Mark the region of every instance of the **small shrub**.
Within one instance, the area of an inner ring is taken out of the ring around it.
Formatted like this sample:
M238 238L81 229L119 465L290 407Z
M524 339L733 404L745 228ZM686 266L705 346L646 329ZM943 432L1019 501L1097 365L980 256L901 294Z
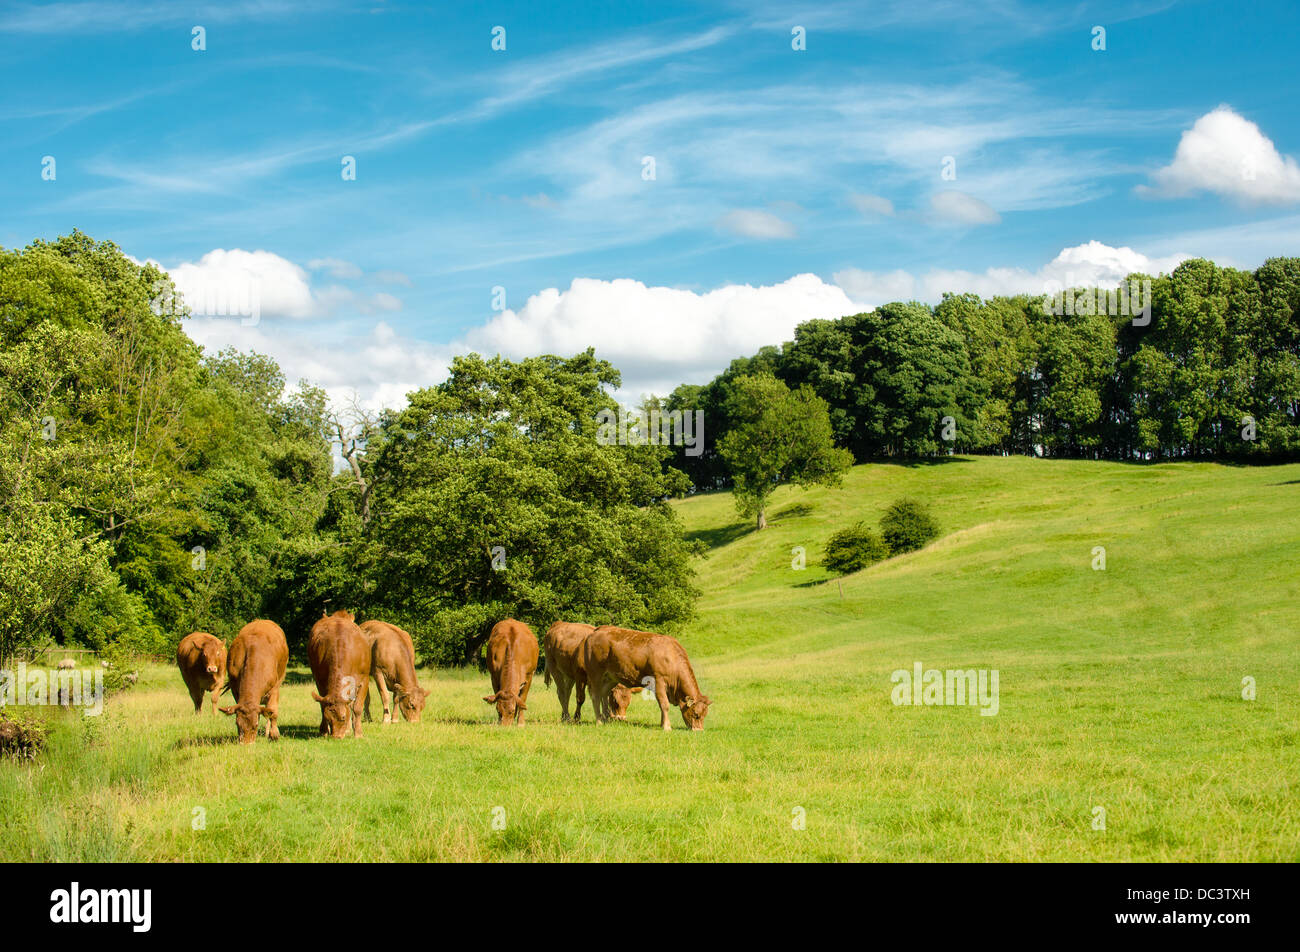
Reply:
M899 499L887 508L881 520L881 534L892 556L920 549L939 534L939 529L927 507L912 499Z
M859 522L832 535L826 546L823 562L829 570L838 574L847 574L856 571L889 557L889 549L878 533L863 523Z
M12 758L22 760L34 760L45 743L45 733L41 725L31 719L13 719L0 711L0 758Z

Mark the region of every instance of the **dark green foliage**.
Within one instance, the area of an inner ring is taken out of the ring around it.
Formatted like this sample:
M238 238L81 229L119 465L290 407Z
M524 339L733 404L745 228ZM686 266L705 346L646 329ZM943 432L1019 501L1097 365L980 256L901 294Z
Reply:
M860 522L835 532L827 542L823 562L829 570L841 575L858 571L889 557L889 548L878 533L864 523Z
M939 529L928 509L916 500L900 499L891 504L881 518L881 535L891 555L907 553L921 548L938 535Z
M604 445L597 440L598 413L615 405L602 388L618 385L617 371L588 352L571 358L543 357L517 362L474 355L456 359L446 383L412 393L408 407L383 422L382 449L369 453L374 513L364 537L365 574L373 586L361 599L366 612L409 621L426 658L473 660L492 623L510 614L540 631L559 618L667 629L691 616L694 597L690 546L665 498L685 490L682 474L663 466L668 447Z
M28 716L11 717L8 713L0 710L0 759L34 760L45 745L45 729L35 718Z
M732 426L717 447L731 471L737 508L745 516L756 516L758 530L766 527L765 511L769 497L776 487L786 483L803 486L839 484L843 472L853 463L850 454L834 445L827 404L805 385L792 392L784 383L768 373L736 377L727 410Z
M669 401L675 406L704 408L709 424L704 455L693 460L679 451L674 463L702 490L728 486L737 478L718 451L737 422L736 386L746 374L769 373L793 388L807 386L826 403L835 444L850 450L857 461L924 458L959 453L1014 453L1071 458L1284 460L1300 456L1300 258L1273 258L1252 273L1191 259L1164 276L1131 275L1126 280L1127 306L1121 309L1118 288L1067 289L1057 301L1026 295L982 300L975 294L947 294L935 308L913 302L884 304L871 313L804 322L783 347L765 346L754 358L741 358L706 386L680 386Z

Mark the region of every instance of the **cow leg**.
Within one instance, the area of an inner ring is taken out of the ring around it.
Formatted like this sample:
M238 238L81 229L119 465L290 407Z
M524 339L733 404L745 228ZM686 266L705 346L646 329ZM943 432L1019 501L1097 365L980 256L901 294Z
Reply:
M368 694L368 680L362 684L362 692L353 702L351 707L352 713L352 717L353 737L362 737L362 729L361 722L364 704ZM385 723L390 721L386 710Z
M392 704L393 696L390 692L383 671L375 670L375 681L383 709L383 723L388 724L394 721ZM369 702L367 694L367 708Z
M561 673L555 672L553 676L555 681L557 692L557 696L562 710L561 723L569 721L569 705L570 697L572 692L573 684L567 681Z
M204 691L197 683L188 685L190 695L194 704L194 713L196 716L201 714L203 703L203 697Z
M587 686L590 694L593 716L597 724L605 723L605 718L603 705L604 679L603 676L593 679L589 679Z
M655 692L661 711L661 728L666 731L671 731L670 715L669 717L670 706L667 694L667 688L666 679L661 677L655 677Z
M211 690L211 707L213 717L217 714L219 696L222 690L223 684L219 677Z
M526 677L523 687L520 694L520 700L526 705L527 698L530 691L534 673L530 671ZM526 710L518 709L516 715L516 722L517 726L524 726L526 717Z
M273 686L270 692L268 698L267 706L269 710L267 736L268 740L278 740L280 735L278 729L278 709L280 689L279 682Z
M580 676L576 681L576 706L573 720L576 724L580 722L581 708L586 698L586 679Z

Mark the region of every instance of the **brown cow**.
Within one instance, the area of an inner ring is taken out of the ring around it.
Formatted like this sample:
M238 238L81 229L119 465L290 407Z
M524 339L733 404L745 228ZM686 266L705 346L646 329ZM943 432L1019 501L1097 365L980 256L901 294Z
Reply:
M544 682L548 687L554 679L562 712L562 723L569 720L569 700L575 685L577 689L577 702L573 719L575 723L580 721L581 708L585 700L587 681L583 660L583 645L587 637L596 630L595 626L580 623L556 622L548 630L544 640L544 649L546 660ZM624 720L633 693L640 692L642 687L629 688L621 683L615 685L611 693L611 708L614 719Z
M692 730L701 730L711 700L700 690L685 651L676 639L665 635L604 625L593 633L584 642L584 663L598 723L610 716L609 698L614 684L635 685L652 676L661 712L661 728L671 730L668 711L671 704L679 707L686 725Z
M313 627L308 641L308 659L317 687L311 697L321 705L322 715L320 733L339 739L345 735L350 721L354 737L360 737L363 708L367 693L371 662L371 651L366 637L354 622L354 615L340 609L318 620Z
M207 632L193 632L182 640L177 651L177 663L194 704L194 715L201 714L203 693L210 691L212 711L215 717L224 680L227 653L223 642Z
M487 642L487 661L494 693L483 698L485 702L495 704L498 714L498 722L501 726L511 722L522 727L525 722L526 700L538 662L539 650L536 636L526 624L511 618L496 623Z
M395 719L390 701L389 685L403 717L409 722L418 723L429 692L418 685L414 662L414 650L411 636L401 628L372 618L359 626L371 647L372 658L370 672L375 682L384 710L383 723L392 723ZM369 694L366 699L366 719L369 720Z
M273 621L256 619L241 629L231 646L227 660L227 680L229 688L237 703L232 706L219 708L225 715L235 714L240 744L252 744L256 738L260 715L268 718L267 739L278 740L278 705L280 688L285 676L288 657L287 643L283 630Z

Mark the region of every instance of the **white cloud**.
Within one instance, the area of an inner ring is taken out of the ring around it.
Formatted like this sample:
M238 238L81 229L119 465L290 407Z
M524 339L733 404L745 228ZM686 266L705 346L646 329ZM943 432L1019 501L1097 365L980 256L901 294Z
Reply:
M773 286L730 285L704 293L665 287L653 287L634 280L575 279L566 291L550 288L533 295L519 311L507 310L467 336L460 349L474 349L515 358L543 353L572 354L594 345L598 356L613 363L623 374L623 393L634 397L647 392L666 394L682 382L705 382L736 356L752 354L762 346L790 340L795 325L812 318L835 318L861 310L841 288L826 283L813 274L801 274Z
M317 303L313 296L306 270L272 252L214 249L196 262L186 262L168 270L174 282L184 295L188 306L197 313L226 313L221 302L257 302L261 317L306 318L317 312Z
M957 190L944 190L931 195L930 210L931 219L941 224L971 225L996 224L1002 220L994 209L984 201Z
M272 252L216 249L206 254L196 262L184 262L167 270L194 315L254 314L258 320L280 318L299 319L322 317L353 311L360 314L399 311L404 306L401 299L385 291L367 294L337 283L314 288L308 270ZM360 278L364 272L358 266L336 258L322 258L308 261L310 271L327 271L337 279ZM398 272L378 272L375 277L388 283L410 283L410 279Z
M1152 174L1152 186L1138 186L1137 193L1151 197L1174 198L1209 192L1250 204L1288 204L1300 201L1300 167L1292 157L1280 154L1272 141L1263 134L1258 126L1224 105L1199 118L1191 128L1183 133L1171 163Z
M405 405L407 392L445 380L452 352L449 347L403 336L382 320L356 331L338 324L308 326L299 324L244 326L238 319L198 317L183 322L185 332L211 355L226 347L262 353L275 358L291 387L303 379L326 390L334 406L344 406L354 392L363 406L374 409L382 407L399 408Z
M985 298L1001 295L1042 294L1062 287L1089 286L1112 287L1118 285L1128 274L1136 272L1151 274L1168 273L1191 255L1179 254L1152 258L1127 247L1115 248L1094 240L1082 245L1064 249L1051 261L1036 271L1020 268L991 268L981 272L935 269L918 276L906 271L873 272L848 268L833 275L835 282L854 300L862 303L864 309L892 301L918 300L929 303L937 303L945 292L974 292Z
M723 216L719 222L720 227L740 236L763 240L778 239L788 239L796 237L796 230L792 224L771 213L755 209L737 209Z
M856 193L849 196L849 204L861 214L871 217L893 217L895 213L894 205L890 200L876 195Z

